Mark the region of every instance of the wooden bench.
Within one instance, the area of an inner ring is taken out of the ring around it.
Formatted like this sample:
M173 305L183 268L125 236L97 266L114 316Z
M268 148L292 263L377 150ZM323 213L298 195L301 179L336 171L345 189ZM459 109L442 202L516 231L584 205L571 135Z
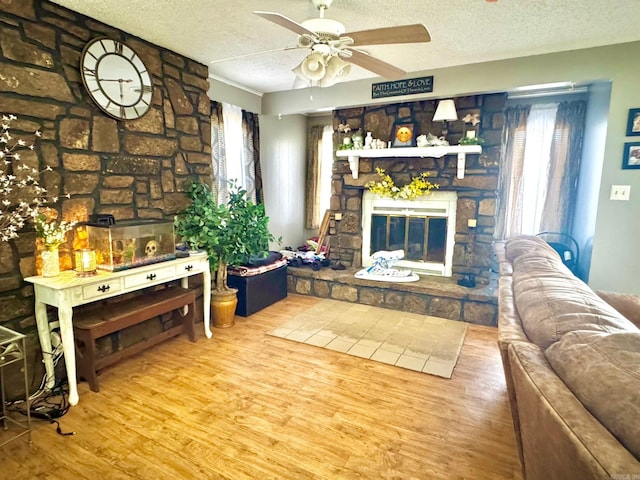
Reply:
M73 324L76 343L77 374L88 382L92 391L99 392L97 376L97 371L120 360L186 331L191 341L195 343L194 320L196 309L196 295L194 290L173 286L115 303L106 303L93 310L74 315ZM97 358L96 343L97 339L169 312L173 312L174 318L181 317L182 323L122 350ZM185 305L187 309L186 315L182 312Z

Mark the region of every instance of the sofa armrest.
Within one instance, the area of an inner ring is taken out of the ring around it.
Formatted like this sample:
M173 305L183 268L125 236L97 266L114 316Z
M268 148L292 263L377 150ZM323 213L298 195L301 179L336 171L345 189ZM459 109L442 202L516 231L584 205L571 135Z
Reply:
M640 463L582 404L555 373L546 359L543 351L532 343L514 342L509 347L509 359L515 392L517 399L520 430L524 461L525 479L532 480L596 479L613 478L617 475L640 475Z
M599 291L595 291L596 294L626 318L640 328L640 296L613 292Z

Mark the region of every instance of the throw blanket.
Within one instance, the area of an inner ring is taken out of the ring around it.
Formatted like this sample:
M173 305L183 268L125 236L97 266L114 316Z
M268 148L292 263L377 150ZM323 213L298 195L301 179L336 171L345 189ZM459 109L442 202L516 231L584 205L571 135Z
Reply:
M228 274L232 275L245 277L249 276L253 276L279 268L287 264L287 259L282 258L270 264L256 267L236 266L232 267L228 267Z

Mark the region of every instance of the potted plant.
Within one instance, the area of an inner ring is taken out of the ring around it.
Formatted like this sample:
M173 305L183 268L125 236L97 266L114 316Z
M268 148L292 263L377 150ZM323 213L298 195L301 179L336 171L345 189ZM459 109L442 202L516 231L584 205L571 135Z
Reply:
M250 259L266 255L269 247L269 242L275 239L268 229L268 218L265 214L263 205L254 203L247 199L247 192L230 181L230 197L227 204L218 204L217 199L207 184L193 182L187 187L187 194L192 203L177 215L175 223L177 234L194 249L203 250L207 252L214 278L211 303L212 316L215 326L220 328L229 327L234 324L234 315L237 302L237 289L229 287L227 283L227 266L247 263Z

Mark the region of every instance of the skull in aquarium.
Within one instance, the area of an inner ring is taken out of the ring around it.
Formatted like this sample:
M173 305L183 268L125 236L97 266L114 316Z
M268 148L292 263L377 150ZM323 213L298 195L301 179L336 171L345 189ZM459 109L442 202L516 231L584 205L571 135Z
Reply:
M145 253L147 257L152 257L156 256L159 252L160 247L159 243L155 240L151 240L146 244L145 249Z

